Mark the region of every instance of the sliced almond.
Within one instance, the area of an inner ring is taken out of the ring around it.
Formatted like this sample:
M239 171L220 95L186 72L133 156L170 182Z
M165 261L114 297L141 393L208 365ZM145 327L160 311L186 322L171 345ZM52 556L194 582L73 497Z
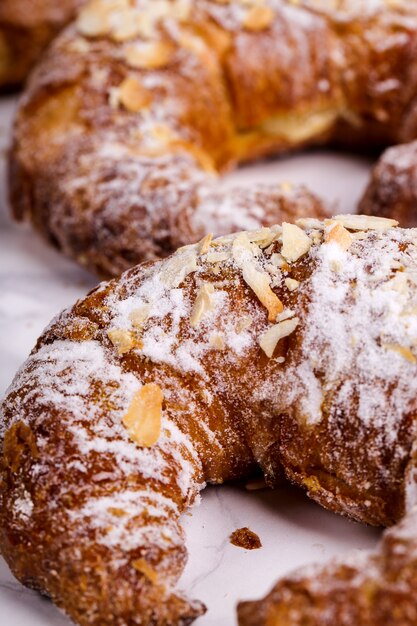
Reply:
M381 217L362 215L350 215L346 214L344 215L339 215L332 218L333 219L349 230L355 230L359 231L374 230L383 231L398 226L398 222L395 220Z
M144 385L135 395L126 414L123 419L123 424L127 428L130 438L141 447L151 447L158 441L161 431L162 412L163 394L161 388L156 383L149 383Z
M398 353L405 359L412 363L416 363L417 361L416 357L413 353L408 347L402 346L399 344L382 344L385 349L397 352Z
M102 6L100 2L92 2L80 11L77 21L77 27L79 32L86 37L98 37L106 35L110 32L110 22L108 13Z
M284 282L289 291L292 292L298 289L300 282L294 279L290 278L286 278Z
M299 318L291 318L293 319L286 320L274 325L265 332L261 337L259 343L260 346L268 358L272 358L274 352L279 341L283 338L288 336L294 332L299 323Z
M143 574L151 583L155 585L158 581L158 576L156 570L150 566L144 558L140 558L132 561L132 565L134 569Z
M176 19L181 22L184 22L190 19L192 8L192 0L176 0L173 6L173 14Z
M295 224L304 230L317 229L321 229L323 226L323 222L320 220L316 218L300 218L295 221Z
M238 320L235 326L236 333L240 334L242 332L246 330L251 326L253 322L253 318L249 315L246 315Z
M219 333L215 333L211 335L209 342L211 346L217 350L224 350L226 346L225 343L224 337L220 334Z
M274 20L275 15L273 9L267 6L254 6L248 10L243 20L243 25L246 29L250 31L257 32L264 30L270 27Z
M204 257L204 261L205 261L209 263L218 263L229 260L230 258L230 253L226 252L210 252Z
M349 249L353 242L353 240L350 234L346 228L340 223L331 221L330 225L328 230L326 230L324 239L325 243L336 243L339 247L345 251Z
M259 272L252 266L249 265L242 270L243 279L254 292L262 304L268 311L268 317L269 321L275 321L278 314L282 312L284 308L281 301L271 289L269 276L265 273Z
M190 322L191 327L196 328L200 324L201 320L207 312L213 309L214 303L213 305L212 295L214 292L214 288L212 284L208 283L204 283L201 288L200 288L191 313Z
M173 53L173 48L171 44L161 41L156 41L154 42L145 42L128 46L125 52L124 57L130 67L137 69L151 70L160 69L166 67L170 61Z
M254 292L262 304L268 311L268 317L269 321L275 321L278 314L283 311L283 304L270 287L270 276L255 264L255 252L260 249L249 242L248 237L246 233L241 233L234 239L232 250L234 261L241 271L243 279L246 283Z
M152 96L140 83L135 77L131 76L125 79L118 88L118 100L128 111L136 113L149 107L152 102Z
M141 34L142 30L142 21L139 14L132 8L127 8L123 11L119 10L114 16L112 23L112 27L111 38L117 42L124 42L135 38Z
M136 343L134 334L130 331L121 329L112 329L107 332L108 337L112 343L117 349L119 355L123 355L131 350L135 347Z
M213 234L207 234L199 243L199 253L202 255L207 253L210 247L213 238Z
M129 317L134 327L138 328L142 328L145 323L148 319L151 308L151 304L145 304L136 309L130 313Z
M305 232L296 225L284 222L282 225L283 232L282 237L282 244L281 255L290 263L295 262L310 250L312 242Z
M183 252L178 252L165 261L161 273L161 279L164 284L173 289L178 287L187 277L190 274L197 270L197 254L194 246L192 246Z

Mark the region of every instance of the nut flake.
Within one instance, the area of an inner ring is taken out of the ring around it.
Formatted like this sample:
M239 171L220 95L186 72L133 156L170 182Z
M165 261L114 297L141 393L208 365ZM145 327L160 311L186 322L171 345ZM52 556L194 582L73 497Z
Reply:
M376 230L383 231L398 226L398 222L396 220L380 217L361 215L353 215L343 214L331 218L349 230L363 231L370 230Z
M148 319L151 308L151 304L144 304L144 305L132 311L129 317L132 323L135 328L142 328L145 323Z
M214 288L212 284L208 283L204 283L200 289L197 295L192 311L190 319L190 323L191 327L196 328L200 324L201 320L205 314L209 311L213 309L213 302L211 297L214 292Z
M268 311L268 317L269 321L276 321L277 315L283 311L283 304L270 287L270 276L257 265L254 261L256 250L260 251L255 244L250 243L246 233L242 233L234 239L232 251L235 262L241 271L243 279L246 283L254 292L259 300Z
M242 332L246 330L251 326L253 322L253 318L249 315L246 315L238 320L235 326L236 333L240 334Z
M296 225L284 222L282 226L283 230L282 240L283 242L281 252L282 256L290 263L294 262L304 255L310 250L312 243L311 239L306 234L303 230Z
M108 13L101 4L101 3L97 1L87 5L87 6L80 11L77 21L77 27L79 32L86 37L98 37L106 35L110 32L110 23Z
M262 31L268 28L272 25L274 18L274 12L271 7L263 6L254 6L248 10L243 20L243 27L250 31L257 32Z
M213 236L212 234L207 234L199 243L199 251L200 255L206 254L208 251L210 247Z
M132 350L137 344L134 334L130 331L125 330L121 329L112 329L107 332L108 337L112 343L117 349L120 356Z
M299 318L295 318L289 319L276 324L267 330L261 337L259 343L260 346L268 358L272 358L274 352L279 341L283 338L293 333L299 323Z
M224 339L222 335L218 333L215 333L211 335L209 342L211 346L217 350L224 350L226 346Z
M118 102L124 106L124 108L131 112L136 113L150 106L152 102L152 96L140 83L135 77L131 76L123 80L116 93ZM111 93L111 103L114 103L113 96Z
M128 46L124 55L129 66L135 69L153 70L162 68L167 66L173 54L173 46L167 42L157 41L155 42L145 42Z
M163 394L161 388L156 383L149 383L144 385L135 395L126 414L123 419L123 424L127 428L130 438L141 447L151 447L159 440L161 429Z
M385 349L389 350L394 351L401 355L403 358L412 363L416 363L417 361L416 357L413 353L408 347L402 346L399 344L382 344Z
M294 279L290 278L286 278L284 282L289 291L292 292L298 289L300 282Z
M325 243L336 243L339 247L345 251L349 249L352 244L353 240L350 234L346 228L341 224L330 220L328 229L326 229L324 240Z

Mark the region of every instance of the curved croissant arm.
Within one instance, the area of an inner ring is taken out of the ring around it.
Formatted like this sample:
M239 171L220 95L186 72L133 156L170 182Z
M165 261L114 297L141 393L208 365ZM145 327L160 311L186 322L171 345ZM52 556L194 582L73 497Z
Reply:
M3 0L0 4L0 90L7 89L18 86L22 83L47 46L60 30L74 18L78 9L84 4L86 0L62 0L58 3L54 0Z
M206 482L217 483L251 474L259 464L270 486L284 477L303 487L313 499L332 510L371 524L392 525L414 504L413 480L417 378L416 373L417 231L395 229L392 220L343 215L323 223L312 219L212 240L209 235L196 245L186 246L166 260L138 266L115 281L103 284L51 323L15 379L2 405L1 436L0 544L2 553L19 580L49 595L77 624L187 624L204 608L174 590L185 562L186 552L179 519Z
M359 212L370 215L377 213L382 216L396 219L403 227L415 227L417 223L417 141L400 145L387 149L383 154L373 169L370 181L359 204Z
M334 562L325 567L314 566L305 568L279 582L265 598L257 602L241 602L238 607L239 626L330 626L337 624L343 626L413 626L417 620L417 602L415 596L417 580L417 509L413 508L400 524L384 533L382 541L375 552L349 556Z
M115 275L141 261L169 254L179 245L196 241L209 231L216 234L256 228L309 215L323 217L323 206L305 191L307 210L298 212L300 204L274 186L264 189L254 204L254 196L240 189L241 206L234 204L234 193L222 193L215 176L238 163L262 156L329 142L360 146L385 145L414 139L417 135L416 108L417 19L414 0L398 2L337 2L267 0L263 3L234 0L138 0L134 2L94 0L82 8L77 21L58 37L32 76L17 114L10 163L11 201L16 217L28 216L45 237L81 263L103 274Z

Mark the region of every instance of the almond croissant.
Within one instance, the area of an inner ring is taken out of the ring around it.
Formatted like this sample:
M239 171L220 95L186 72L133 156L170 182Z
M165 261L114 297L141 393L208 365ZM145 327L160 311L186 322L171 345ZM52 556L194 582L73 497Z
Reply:
M205 610L200 603L191 601L174 589L187 557L179 517L198 497L204 485L252 475L259 466L270 486L285 478L304 488L310 497L329 509L368 524L390 526L411 514L416 503L415 418L417 411L417 277L417 230L400 230L392 220L362 216L341 216L322 222L310 219L214 239L207 235L197 244L185 246L167 259L134 267L117 280L103 284L52 322L17 375L1 407L0 549L18 580L46 594L79 625L188 624ZM400 590L411 616L417 605L412 592L413 550L390 552L394 539L400 547L415 543L401 524L386 536L380 554L368 558L375 568L363 573L358 566L333 567L310 579L308 572L281 584L265 604L240 608L241 624L323 624L322 615L355 615L374 589L384 590L384 617L376 611L365 626L408 625L416 622L395 620Z

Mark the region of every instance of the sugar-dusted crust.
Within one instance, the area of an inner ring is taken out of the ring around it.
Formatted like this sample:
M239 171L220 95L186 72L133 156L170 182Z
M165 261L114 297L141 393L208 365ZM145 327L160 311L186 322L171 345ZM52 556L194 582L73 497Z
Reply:
M417 78L417 17L415 0L385 1L264 0L134 0L94 0L81 11L77 21L57 39L31 79L17 115L10 165L11 200L17 218L29 217L40 232L64 252L99 273L114 275L139 261L168 254L181 244L195 241L208 232L220 234L238 229L255 228L303 215L323 215L324 206L304 189L289 193L278 187L222 192L216 175L239 162L329 141L358 146L382 145L412 140L417 134L416 108Z
M373 169L371 178L359 205L359 211L368 215L376 214L393 218L399 221L402 226L409 227L417 227L417 141L392 147L384 152Z
M0 90L20 85L47 46L63 27L69 23L75 16L77 11L86 0L1 0L0 5Z
M79 625L186 624L204 610L174 590L187 556L179 516L194 501L205 484L254 475L258 465L271 486L285 477L305 489L310 497L329 509L369 524L391 526L416 506L415 471L415 420L417 413L417 326L414 319L417 305L417 230L398 230L390 220L345 215L323 223L312 219L211 240L208 236L196 245L186 246L167 259L132 268L118 280L103 284L52 322L17 375L2 405L1 431L0 550L19 580L47 594ZM326 605L331 614L337 596L326 592ZM394 596L387 595L388 611L393 609ZM372 626L386 626L387 622L373 620ZM323 574L326 585L334 582Z
M385 532L377 550L372 553L360 553L342 558L326 566L313 566L302 569L279 582L264 599L256 602L241 602L238 607L239 626L332 626L336 624L342 626L414 626L417 622L417 601L415 595L417 580L417 509L413 508L400 524Z

